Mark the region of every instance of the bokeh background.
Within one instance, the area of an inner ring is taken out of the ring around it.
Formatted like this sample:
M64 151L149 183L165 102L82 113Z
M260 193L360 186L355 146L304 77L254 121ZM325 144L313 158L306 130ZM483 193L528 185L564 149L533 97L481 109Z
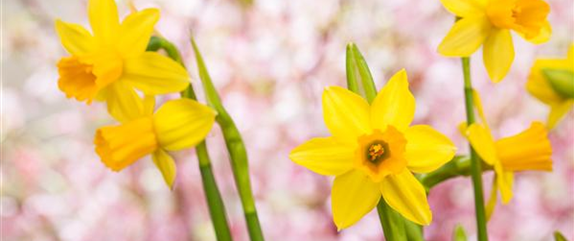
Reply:
M331 178L317 175L291 162L287 157L290 150L309 138L328 135L322 119L320 97L324 86L345 84L345 45L352 40L357 44L367 59L379 88L395 72L404 67L408 72L412 90L417 100L415 122L430 124L454 140L462 154L469 150L456 127L464 118L460 60L438 56L435 49L453 23L453 16L444 10L439 1L395 0L258 0L254 2L226 0L134 0L136 8L158 7L163 15L156 29L180 47L193 79L198 76L188 39L191 31L196 38L224 103L243 135L249 153L252 181L260 217L267 240L359 241L384 239L376 213L372 212L354 226L338 233L332 221L330 206ZM100 102L88 106L66 98L58 89L56 61L66 55L54 30L54 20L58 18L88 26L86 12L87 1L41 0L8 0L2 2L2 163L1 202L2 240L215 240L205 201L196 157L192 150L177 153L178 175L174 191L169 191L150 158L145 158L120 173L115 173L105 168L94 151L93 134L97 127L114 123ZM488 226L492 240L538 241L550 240L553 232L560 229L571 241L574 237L574 116L571 112L549 135L554 148L554 172L526 172L515 175L515 196L507 206L498 206ZM570 0L551 0L550 21L554 29L551 41L536 47L514 35L516 57L510 73L502 83L495 85L488 80L479 52L472 57L472 73L475 87L481 92L489 121L496 137L511 135L528 127L531 121L547 119L548 108L526 93L524 87L530 67L536 57L549 56L564 57L569 45L574 39L574 2ZM455 224L463 225L472 240L476 238L474 222L473 195L469 178L457 178L444 183L431 190L429 197L434 221L424 232L428 240L449 240ZM219 128L215 127L207 139L217 179L225 201L231 227L237 241L248 240L242 212ZM127 0L117 1L122 17L129 12ZM485 195L489 195L493 174L485 174ZM195 80L196 89L200 89L200 82Z

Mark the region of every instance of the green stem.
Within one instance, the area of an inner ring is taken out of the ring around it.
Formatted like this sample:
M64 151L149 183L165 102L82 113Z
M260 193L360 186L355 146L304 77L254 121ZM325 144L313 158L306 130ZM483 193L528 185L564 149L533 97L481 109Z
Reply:
M407 236L405 231L405 227L403 219L401 215L395 211L387 204L383 198L381 198L377 206L377 209L381 225L383 229L385 240L394 241L408 241Z
M471 145L469 145L470 149L470 157L471 175L473 184L475 203L476 221L478 233L478 241L488 241L486 222L486 218L484 202L484 197L482 183L482 169L480 160L477 154ZM473 92L470 73L470 58L466 57L462 58L462 62L464 78L464 88L467 123L469 126L475 122L473 103Z
M231 234L227 221L225 207L213 173L210 159L205 141L203 141L196 146L196 152L198 157L201 176L204 190L216 236L218 241L229 241L233 240ZM162 38L153 36L151 39L147 49L149 51L156 51L160 49L164 49L170 58L171 58L180 64L185 68L178 50L172 43ZM193 86L190 84L187 89L181 93L182 98L188 98L193 100L197 100Z
M237 188L240 196L250 237L252 241L263 241L264 239L257 213L250 182L247 153L241 136L234 122L222 104L219 96L212 82L200 52L193 38L190 39L194 50L201 81L202 81L208 104L218 112L216 119L221 128L230 157L231 164Z

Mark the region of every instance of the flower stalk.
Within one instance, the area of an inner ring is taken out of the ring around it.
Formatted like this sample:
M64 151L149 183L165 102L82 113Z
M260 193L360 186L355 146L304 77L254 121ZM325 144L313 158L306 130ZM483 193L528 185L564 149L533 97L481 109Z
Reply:
M241 136L233 120L222 104L219 96L212 82L200 52L193 38L191 38L191 41L195 55L201 81L202 81L208 104L218 112L216 122L220 125L230 158L233 174L242 204L250 238L253 241L263 241L264 239L257 213L250 182L247 153Z
M480 160L476 152L473 147L469 145L470 151L470 171L473 184L474 196L475 202L476 222L478 233L478 241L488 241L486 222L486 215L484 203L484 197L482 183L482 168ZM462 62L464 81L464 91L467 123L469 126L475 122L472 83L470 73L470 57L463 57Z
M204 190L209 210L216 236L218 241L229 241L233 240L231 234L227 221L227 217L224 204L217 184L212 169L211 162L208 151L206 142L202 140L196 147L196 151L199 162L199 166ZM163 49L169 57L185 67L178 49L172 43L165 39L160 37L155 36L151 38L146 51L156 51ZM195 92L191 83L181 94L181 98L188 98L193 100L197 100Z

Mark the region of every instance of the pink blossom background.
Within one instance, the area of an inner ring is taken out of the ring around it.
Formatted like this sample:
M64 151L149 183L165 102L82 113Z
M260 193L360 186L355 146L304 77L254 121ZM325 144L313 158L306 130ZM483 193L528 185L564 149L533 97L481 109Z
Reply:
M435 49L452 24L454 17L443 9L439 1L391 0L318 0L257 0L249 6L238 0L140 0L134 2L137 8L154 7L160 8L163 15L156 29L180 47L197 90L202 95L194 58L188 41L190 30L194 34L225 105L242 133L249 153L252 181L260 217L267 240L338 240L351 241L384 239L376 213L372 212L351 228L337 232L330 212L330 189L332 178L317 175L291 162L287 157L290 150L309 138L329 135L323 123L320 102L322 88L331 85L345 86L345 45L351 41L356 42L369 63L379 89L394 72L402 68L407 70L412 90L417 100L415 122L429 124L454 139L461 153L467 153L467 145L455 127L465 119L460 60L438 56ZM177 152L178 175L174 192L168 189L149 157L116 174L105 168L94 151L92 141L95 128L114 123L100 102L88 106L66 98L58 89L56 61L66 55L54 30L54 19L87 24L86 1L68 1L12 0L2 2L2 148L1 217L2 240L215 240L206 204L194 151ZM515 175L515 196L507 206L498 206L488 225L491 239L525 241L552 240L552 233L559 229L570 241L574 238L574 115L570 113L550 135L554 150L554 169L552 173L526 172ZM475 87L481 92L489 121L496 137L508 136L527 128L532 121L546 119L549 109L529 95L524 88L529 69L535 58L543 56L563 57L574 38L574 3L570 0L550 0L553 37L546 45L534 46L514 35L516 57L510 73L502 83L495 85L488 81L479 52L472 57L472 73ZM450 240L455 224L463 225L472 241L476 239L472 191L470 178L457 178L441 184L430 192L429 198L434 220L425 230L426 240ZM248 240L240 202L233 181L220 130L216 127L207 139L217 180L221 189L235 240ZM117 1L121 15L129 13L127 1ZM490 192L492 173L484 175L487 198Z

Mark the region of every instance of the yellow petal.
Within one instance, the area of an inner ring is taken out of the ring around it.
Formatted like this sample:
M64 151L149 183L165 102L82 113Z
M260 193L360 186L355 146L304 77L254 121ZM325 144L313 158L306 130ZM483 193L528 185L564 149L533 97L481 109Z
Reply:
M167 57L155 52L145 52L137 57L126 60L122 80L127 82L131 85L140 90L145 94L150 95L158 95L183 91L189 84L189 77L187 71L180 65Z
M471 0L441 0L442 5L450 12L455 15L461 17L465 17L479 15L483 15L484 13L485 4L481 1Z
M162 149L158 149L153 153L152 157L153 161L162 174L164 180L168 186L168 187L173 188L173 184L175 180L176 174L176 165L174 159L167 153L163 150Z
M132 120L141 117L143 113L143 105L141 97L128 85L121 81L119 81L112 84L105 89L106 93L105 96L107 103L108 112L119 122L124 122Z
M479 92L474 89L473 90L473 100L474 106L476 109L478 113L479 117L482 122L481 124L486 128L486 130L490 132L490 129L487 122L484 112L481 99Z
M55 27L63 46L69 53L73 55L77 55L85 53L92 51L95 47L95 42L93 37L86 29L81 26L77 24L67 23L56 19Z
M418 173L427 173L437 169L452 159L455 154L457 149L449 138L438 132L431 127L426 125L417 125L409 128L404 132L407 143L405 153L405 157L407 160L407 167L412 171Z
M332 209L334 221L338 229L341 230L354 224L358 221L365 215L375 208L381 197L381 193L379 190L378 185L373 182L361 171L355 170L336 177L332 189Z
M549 22L549 21L546 20L541 28L539 34L531 38L527 38L525 35L520 32L518 32L523 38L530 42L534 44L541 44L546 42L551 39L552 32L552 28Z
M513 195L512 189L513 183L513 174L512 172L503 170L502 165L496 164L495 167L495 180L497 187L501 194L502 203L507 204L511 199Z
M497 187L496 180L491 184L493 184L491 190L490 196L488 200L486 206L485 204L485 209L487 221L490 220L491 217L495 209L498 195L497 194Z
M332 135L340 141L351 143L356 143L358 137L371 131L369 119L369 106L367 102L358 95L346 89L335 86L325 88L322 98L323 106L323 114L326 125Z
M490 133L483 125L477 124L472 124L468 129L468 137L469 141L474 149L483 160L490 165L494 165L496 163L500 163L497 155L494 141Z
M106 166L114 171L119 171L145 156L154 152L157 148L157 142L153 127L153 123L151 117L146 117L133 120L117 126L106 126L98 129L94 141L96 153L99 155L102 161Z
M392 125L400 131L405 130L413 120L415 112L415 100L409 89L409 85L406 71L402 69L393 76L377 95L373 102L370 110L371 112L371 125L376 129L385 130L387 125Z
M173 151L180 150L194 146L204 139L211 129L214 122L216 113L210 108L196 101L188 99L180 99L167 102L160 107L154 115L154 124L160 146L167 150Z
M456 22L444 39L442 41L438 47L438 52L444 56L455 57L467 57L473 54L484 42L488 36L492 27L486 16L473 16L464 18Z
M310 170L323 175L339 175L349 171L353 168L353 164L355 147L350 145L346 145L339 142L333 137L328 137L326 138L315 138L308 141L292 150L291 154L289 156L292 161L309 169Z
M101 43L106 45L114 43L118 33L119 27L119 21L117 7L114 0L90 0L89 2L88 9L89 19L94 35Z
M122 54L126 58L134 57L144 52L145 52L147 45L149 41L155 25L160 18L159 10L150 8L130 14L129 16L125 18L120 27L120 35L118 45L118 49Z
M432 214L427 199L425 190L421 183L419 182L409 170L405 169L402 173L390 175L380 183L380 189L384 199L389 205L391 207L409 220L420 225L429 225L432 220Z
M546 79L542 73L542 69L566 69L571 68L572 62L564 59L537 59L532 67L531 67L526 86L528 92L539 100L545 103L545 104L552 105L563 102L564 98L557 93Z
M565 101L555 104L551 105L550 114L549 112L548 121L548 128L553 129L562 118L571 110L574 105L574 101L572 100L565 100Z
M509 30L503 29L497 29L492 31L490 35L486 40L484 44L483 55L483 60L489 76L492 82L497 83L501 81L505 77L509 70L512 64L514 57L514 49L511 35Z
M552 171L552 162L551 158L552 154L552 147L547 137L547 131L543 124L539 122L533 122L530 128L516 135L500 139L495 143L498 156L505 171L513 171L536 170L547 171Z

